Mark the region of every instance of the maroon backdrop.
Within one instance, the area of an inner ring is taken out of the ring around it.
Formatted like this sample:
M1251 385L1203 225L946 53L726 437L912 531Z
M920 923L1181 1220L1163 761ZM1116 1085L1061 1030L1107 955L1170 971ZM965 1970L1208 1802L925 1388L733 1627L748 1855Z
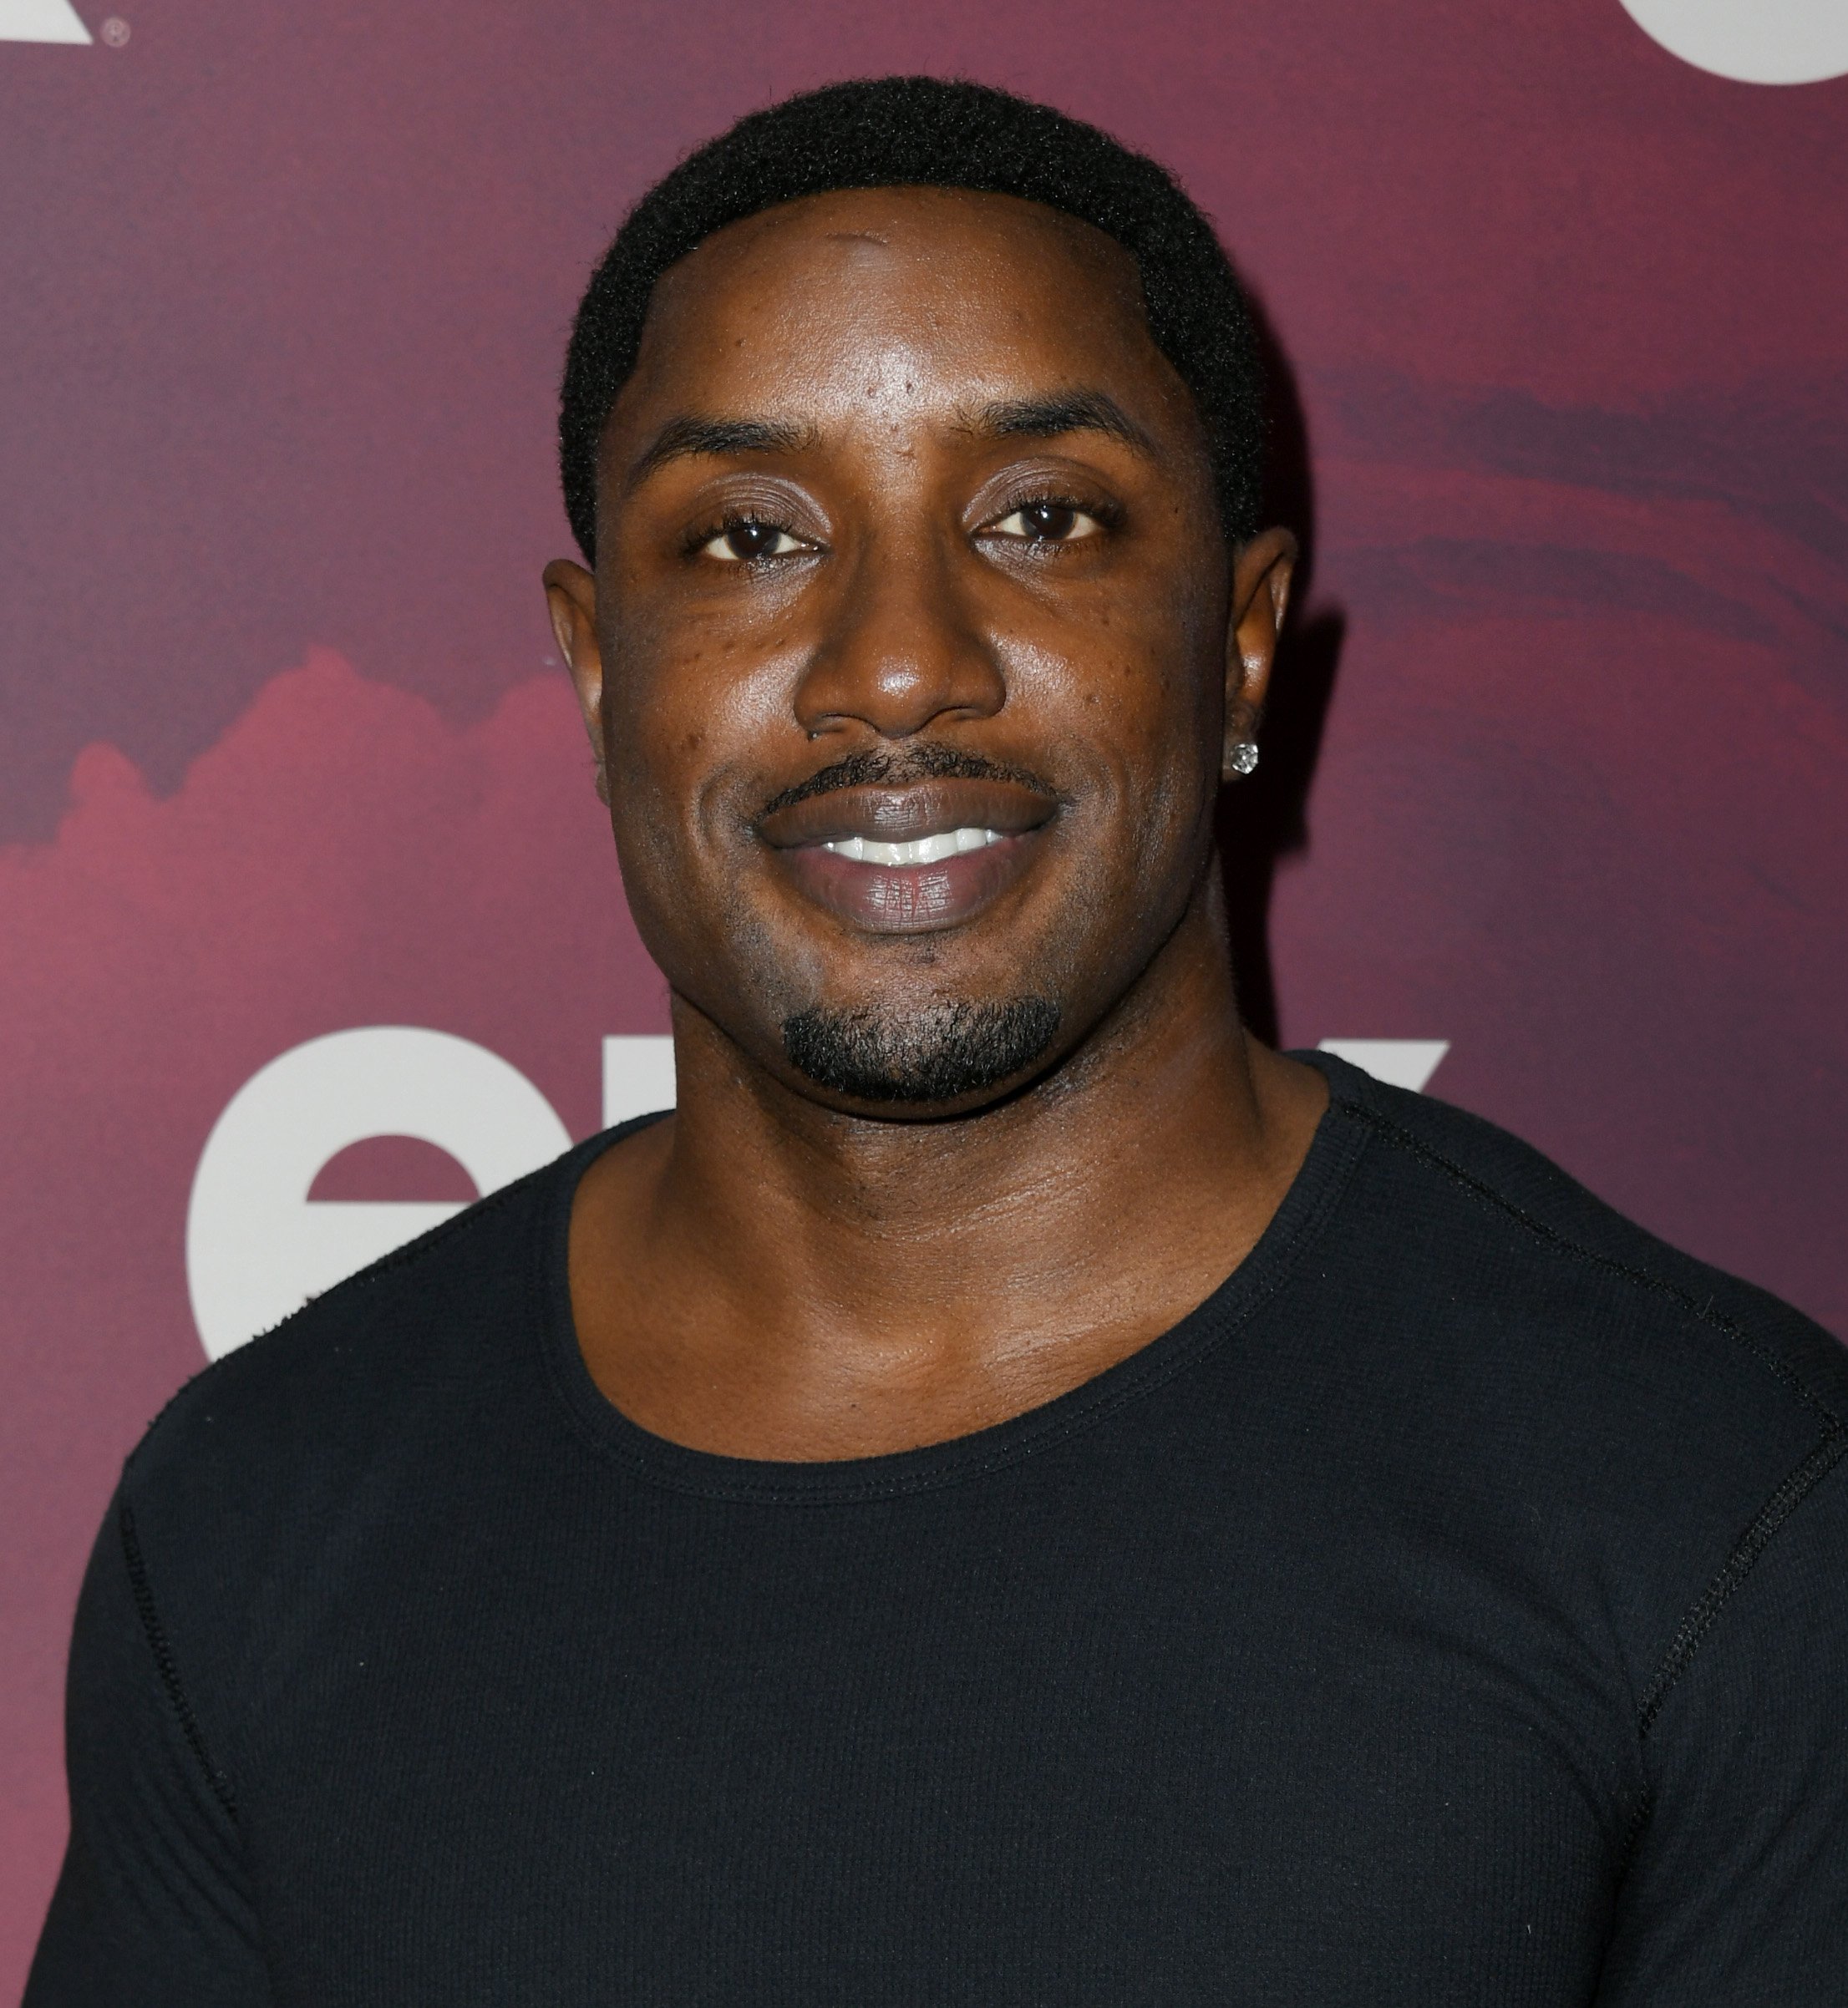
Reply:
M1644 1223L1848 1329L1843 1242L1848 794L1848 79L1773 88L1708 74L1658 46L1613 0L1443 0L855 4L755 0L264 4L208 0L77 0L90 43L9 40L33 8L0 0L1 433L0 1040L4 1042L0 1367L0 1992L18 1982L63 1841L59 1684L76 1581L120 1459L173 1387L203 1363L182 1254L194 1169L225 1104L265 1062L322 1032L393 1023L462 1034L517 1066L577 1135L598 1122L600 1040L665 1028L663 989L632 937L537 590L541 564L568 548L551 462L553 381L576 290L625 205L682 151L752 105L826 78L903 68L970 75L1043 96L1165 157L1219 221L1287 357L1312 484L1286 464L1283 489L1314 518L1315 575L1266 813L1281 860L1235 825L1268 904L1269 963L1251 987L1292 1044L1338 1037L1449 1040L1431 1088L1520 1130ZM452 1168L387 1152L348 1174L348 1198L447 1199Z

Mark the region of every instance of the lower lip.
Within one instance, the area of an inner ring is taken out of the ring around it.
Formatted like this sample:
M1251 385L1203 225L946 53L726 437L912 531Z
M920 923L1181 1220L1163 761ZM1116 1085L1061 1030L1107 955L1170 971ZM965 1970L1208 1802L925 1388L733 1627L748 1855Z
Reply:
M775 852L779 862L806 895L862 931L896 934L925 932L958 925L990 903L1017 880L1029 860L1037 830L1003 837L977 851L962 853L932 864L901 867L855 861L818 845L796 846Z

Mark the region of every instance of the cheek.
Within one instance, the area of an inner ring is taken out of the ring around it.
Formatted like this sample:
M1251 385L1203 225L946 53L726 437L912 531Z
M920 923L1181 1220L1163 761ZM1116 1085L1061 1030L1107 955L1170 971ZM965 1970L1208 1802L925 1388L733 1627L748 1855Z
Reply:
M1212 696L1186 678L1172 676L1138 679L1130 702L1119 715L1119 734L1109 750L1114 824L1105 836L1106 854L1096 860L1099 878L1112 884L1121 925L1138 938L1149 928L1165 933L1191 895L1199 865L1211 846L1220 780L1220 757Z
M1216 789L1223 687L1218 657L1177 619L1153 618L1134 626L1102 612L1077 648L1034 650L1018 647L1009 651L1010 700L1029 733L1056 752L1060 778L1081 799L1089 793L1108 813L1153 835L1185 803L1185 814Z
M789 642L773 634L744 636L717 620L701 621L674 608L652 613L645 605L627 613L605 642L604 720L610 772L651 814L683 827L712 791L715 778L750 760L791 723L789 695L796 670Z
M790 695L797 670L785 651L766 650L762 635L749 642L683 616L654 621L635 613L606 641L604 713L612 826L625 892L644 942L673 981L695 987L700 972L734 955L750 929L746 886L752 843L746 829L768 791L766 761L782 751L785 736L802 737L794 721Z

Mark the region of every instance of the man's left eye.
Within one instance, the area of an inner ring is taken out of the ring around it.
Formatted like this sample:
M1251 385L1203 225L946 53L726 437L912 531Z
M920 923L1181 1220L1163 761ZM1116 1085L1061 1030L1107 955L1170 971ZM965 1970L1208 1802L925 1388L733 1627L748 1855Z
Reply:
M747 563L765 558L791 555L805 548L801 541L775 524L748 517L734 522L701 546L703 555L731 563Z
M1096 519L1071 504L1047 500L1025 505L991 525L991 534L1037 543L1070 543L1097 534L1101 526Z

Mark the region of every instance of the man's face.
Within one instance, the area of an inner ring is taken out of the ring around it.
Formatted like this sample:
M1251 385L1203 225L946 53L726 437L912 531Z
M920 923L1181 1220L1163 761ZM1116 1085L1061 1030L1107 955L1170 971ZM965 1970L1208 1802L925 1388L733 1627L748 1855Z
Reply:
M769 211L715 234L657 286L638 358L602 443L596 583L564 565L548 573L554 611L600 748L626 890L642 937L675 989L772 1073L830 1104L896 1115L979 1106L1076 1047L1136 983L1204 893L1226 729L1228 628L1236 591L1196 408L1145 327L1133 261L1100 231L1014 198L909 189L830 194Z

